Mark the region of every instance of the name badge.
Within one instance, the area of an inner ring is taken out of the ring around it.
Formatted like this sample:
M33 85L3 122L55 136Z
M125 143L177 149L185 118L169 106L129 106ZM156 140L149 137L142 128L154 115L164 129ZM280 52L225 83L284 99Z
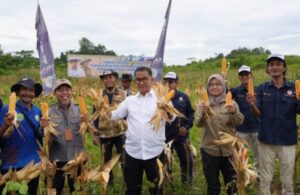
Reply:
M72 141L73 139L73 134L72 129L68 128L67 127L64 131L64 137L65 141Z

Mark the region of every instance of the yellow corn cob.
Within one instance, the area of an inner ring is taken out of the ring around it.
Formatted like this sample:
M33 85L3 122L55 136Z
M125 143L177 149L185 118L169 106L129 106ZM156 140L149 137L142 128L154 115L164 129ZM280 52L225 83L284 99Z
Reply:
M167 103L173 98L175 94L175 90L172 90L170 91L166 94L165 99Z
M202 98L203 102L207 105L209 104L209 100L208 95L206 90L203 90L202 93Z
M226 96L226 100L225 104L226 106L233 105L232 98L232 94L229 90Z
M49 110L48 103L41 103L41 108L42 116L46 119L50 118L49 117Z
M253 80L251 79L249 79L248 84L248 94L253 95L254 95L254 87Z
M227 71L227 61L225 57L223 57L221 64L221 71L222 73L226 73Z
M296 80L295 83L295 88L296 96L299 95L300 91L300 80ZM299 97L298 96L298 98L299 98Z
M87 113L87 110L85 102L83 96L78 96L78 101L80 109L80 113L83 114Z
M16 93L14 92L12 92L9 99L9 113L13 113L12 114L15 112L16 104Z

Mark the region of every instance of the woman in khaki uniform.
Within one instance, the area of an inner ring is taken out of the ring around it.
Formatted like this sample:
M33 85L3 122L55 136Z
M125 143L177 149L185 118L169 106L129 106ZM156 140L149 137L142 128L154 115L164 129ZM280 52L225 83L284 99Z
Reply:
M235 133L235 128L243 122L244 117L240 112L236 102L233 101L232 105L225 105L226 91L226 85L222 75L214 74L209 77L207 84L207 91L209 98L209 105L202 103L197 107L197 117L196 119L198 127L203 127L203 135L201 143L201 150L203 169L207 184L207 195L215 195L220 194L221 188L219 177L219 173L221 172L223 176L224 182L227 187L227 194L232 194L236 191L232 182L235 176L235 172L231 163L230 160L233 151L231 146L220 146L213 144L213 141L219 139L218 132L222 131L230 133Z

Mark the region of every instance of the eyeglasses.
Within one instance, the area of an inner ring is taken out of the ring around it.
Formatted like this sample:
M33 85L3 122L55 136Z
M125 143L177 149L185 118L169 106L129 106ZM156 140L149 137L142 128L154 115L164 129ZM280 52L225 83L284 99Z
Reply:
M251 73L247 72L242 72L238 74L240 75L238 76L247 76Z
M144 77L142 78L136 78L135 81L137 83L141 83L141 82L145 83L150 79L148 77Z
M219 87L223 85L220 83L212 83L207 86L211 88L213 87L215 87L213 86Z

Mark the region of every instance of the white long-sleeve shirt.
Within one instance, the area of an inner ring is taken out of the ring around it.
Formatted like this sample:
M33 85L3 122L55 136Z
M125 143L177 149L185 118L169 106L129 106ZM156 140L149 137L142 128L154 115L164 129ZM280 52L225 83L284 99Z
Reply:
M157 107L157 99L155 94L153 90L152 90L144 96L139 93L128 97L122 102L116 110L112 112L111 120L114 120L126 117L128 125L128 129L126 133L126 137L125 148L126 152L131 156L137 159L146 160L153 158L157 156L163 151L165 144L165 124L162 122L159 129L154 129L150 122L151 119Z

